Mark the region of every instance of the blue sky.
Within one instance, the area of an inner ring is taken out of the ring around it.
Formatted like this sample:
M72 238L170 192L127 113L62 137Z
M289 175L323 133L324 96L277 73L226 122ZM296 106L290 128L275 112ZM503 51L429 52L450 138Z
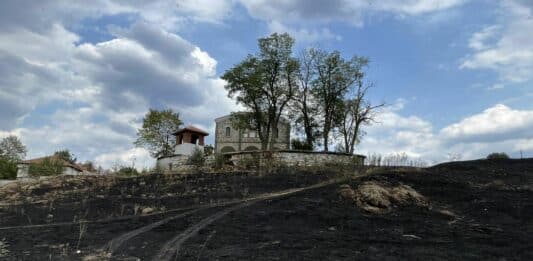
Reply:
M132 145L143 114L150 108L171 108L180 112L187 124L195 124L212 132L215 118L239 109L226 95L220 75L247 55L257 51L257 38L276 32L289 32L296 40L295 53L312 46L341 51L344 56L366 56L371 60L366 79L376 85L370 94L371 101L390 104L379 115L379 122L365 129L367 134L357 150L364 154L379 153L384 155L403 152L431 163L444 161L451 158L472 159L486 156L489 152L504 151L516 157L521 152L533 158L533 10L533 2L526 0L435 0L379 1L357 0L349 1L219 0L113 1L59 1L45 0L37 3L29 1L1 1L0 6L0 136L18 135L29 148L29 157L43 156L59 149L70 148L81 160L93 160L105 167L136 161L136 166L149 166L154 162L145 150Z

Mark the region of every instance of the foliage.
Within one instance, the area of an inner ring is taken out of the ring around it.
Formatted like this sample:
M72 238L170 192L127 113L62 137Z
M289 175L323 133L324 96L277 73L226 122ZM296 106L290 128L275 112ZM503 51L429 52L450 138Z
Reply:
M79 165L81 166L81 167L90 172L98 172L97 168L96 168L94 163L91 161L87 161Z
M197 147L195 147L191 155L188 159L188 163L189 165L193 165L199 168L200 167L204 166L206 160L205 155L203 151Z
M359 143L362 137L365 133L360 129L365 125L369 125L374 121L376 108L377 109L385 105L383 103L374 106L366 99L367 91L373 85L369 85L365 87L362 86L362 81L360 80L356 83L357 87L353 98L344 101L342 109L342 116L339 128L339 132L343 139L343 148L345 153L353 154L355 149L355 145Z
M127 177L138 176L139 174L139 173L136 168L129 166L121 166L115 173L116 175L121 176Z
M214 147L211 145L205 145L204 148L204 152L205 156L209 156L213 154L214 152Z
M31 177L46 176L52 176L61 175L63 172L64 167L62 162L60 160L53 158L45 158L41 163L31 164L30 164L28 172Z
M0 155L0 179L16 179L17 175L17 163L14 161L6 157L1 157Z
M27 150L26 148L18 138L17 136L12 135L2 139L0 142L0 156L16 162L21 161L26 156Z
M316 72L316 77L313 81L313 92L317 100L322 118L321 127L321 131L323 140L324 150L328 152L329 137L330 133L340 122L343 115L344 97L355 84L360 84L364 76L362 69L368 65L368 59L363 57L354 56L349 60L345 60L338 51L328 52L321 50L313 49L310 51L315 53L315 60L314 64Z
M300 140L301 139L292 139L291 142L291 146L293 150L301 150L312 151L313 149L313 143L308 142Z
M171 109L159 111L154 109L150 109L143 119L143 123L142 128L138 129L137 136L138 137L134 144L139 147L143 147L150 151L151 156L156 158L173 154L174 149L173 146L174 142L173 133L183 124L179 117L179 113L175 113Z
M490 153L487 157L487 159L491 160L504 159L510 159L510 157L504 152L492 152L494 153Z
M223 154L219 153L215 153L214 156L214 168L217 169L217 170L222 168L226 162L226 156Z
M10 254L9 248L9 244L7 242L5 238L4 238L0 240L0 257L8 257Z
M398 153L392 153L388 155L384 156L380 154L372 154L367 156L366 161L366 165L371 166L377 167L384 166L398 166L421 167L427 167L427 162L419 158L414 158L410 157L404 152L400 152Z
M317 53L313 49L309 49L303 52L302 52L299 58L298 86L295 95L291 104L291 108L292 112L290 116L294 123L294 127L305 135L304 143L306 148L313 148L317 140L320 136L319 125L319 109L317 101L312 91L313 82L316 78L316 72L315 63Z
M54 154L55 158L56 157L72 164L76 164L77 160L73 153L72 153L67 149L63 149L65 150L56 151Z
M262 151L273 147L269 144L272 130L278 125L281 115L286 112L289 101L291 101L296 91L296 80L298 69L298 60L292 57L292 48L294 44L294 39L287 34L279 34L275 33L267 37L258 39L259 49L259 53L255 55L248 55L243 61L224 73L222 77L227 83L225 87L228 92L229 97L235 97L236 101L247 109L249 113L233 114L235 124L239 125L240 129L248 129L257 131L260 140L262 144Z

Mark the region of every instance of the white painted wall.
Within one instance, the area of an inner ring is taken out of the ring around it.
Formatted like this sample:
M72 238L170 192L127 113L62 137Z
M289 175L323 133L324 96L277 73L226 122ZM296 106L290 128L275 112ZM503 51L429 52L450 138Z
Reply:
M17 175L17 179L21 179L30 178L29 173L29 164L18 164ZM66 167L64 167L63 170L62 175L80 175L84 173L78 170L68 166Z
M175 146L175 154L180 155L184 155L191 156L195 148L197 148L204 152L204 146L188 143L182 143L184 144L179 144Z

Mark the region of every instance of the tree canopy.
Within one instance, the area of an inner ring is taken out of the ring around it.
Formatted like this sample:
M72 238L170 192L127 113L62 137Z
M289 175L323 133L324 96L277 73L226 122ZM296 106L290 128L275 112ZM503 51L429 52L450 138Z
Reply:
M174 142L173 133L178 130L182 123L180 119L179 114L170 109L158 111L160 110L150 109L143 119L142 127L137 131L137 140L133 143L137 146L146 148L150 152L151 156L156 158L171 155L174 153Z
M234 119L239 126L257 131L262 144L262 149L271 149L273 141L271 138L272 131L278 124L282 115L286 110L295 93L298 69L298 61L292 55L292 50L294 43L294 39L287 34L279 34L275 33L267 37L258 39L259 53L254 55L249 55L241 62L224 73L222 77L228 83L224 86L228 92L229 97L234 97L238 103L244 106L249 113L234 114Z
M23 160L26 156L27 150L25 146L20 140L17 136L12 135L2 139L0 142L0 157L2 157L11 161L15 161L15 162Z

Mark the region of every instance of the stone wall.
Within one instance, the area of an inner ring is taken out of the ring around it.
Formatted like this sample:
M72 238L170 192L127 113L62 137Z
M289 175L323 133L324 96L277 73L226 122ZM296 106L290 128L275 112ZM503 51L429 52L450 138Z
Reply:
M278 151L269 151L241 152L227 154L234 165L241 165L254 160L259 161L260 166L275 163L282 164L288 166L303 166L332 165L338 164L341 165L350 165L363 166L364 162L365 156L340 153L324 152L301 151L287 150L282 150Z
M186 155L174 155L172 156L162 157L157 159L156 164L157 169L164 172L179 172L193 170L197 166L189 165L188 162L190 156ZM206 157L205 165L208 166L214 163L215 160L214 155L211 155Z

